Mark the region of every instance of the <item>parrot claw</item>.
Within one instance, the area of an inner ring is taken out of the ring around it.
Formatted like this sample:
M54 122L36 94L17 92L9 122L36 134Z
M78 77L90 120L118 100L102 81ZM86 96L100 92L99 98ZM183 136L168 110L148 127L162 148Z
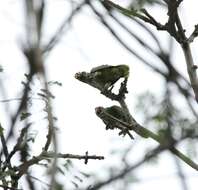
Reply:
M104 87L101 91L101 94L105 94L103 95L108 94L112 94L111 90L107 89L109 88Z
M107 126L106 124L106 130L111 129L112 130L116 127L112 127L114 126L108 124Z
M128 129L124 129L119 132L119 136L122 135L123 135L124 138L127 133L131 139L135 139L134 138L130 132L129 133Z

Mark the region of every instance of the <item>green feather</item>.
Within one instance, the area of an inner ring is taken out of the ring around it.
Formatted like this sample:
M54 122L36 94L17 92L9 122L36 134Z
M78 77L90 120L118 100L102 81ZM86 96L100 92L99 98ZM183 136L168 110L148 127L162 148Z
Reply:
M125 112L121 107L115 105L110 107L105 108L105 110L107 113L120 120L128 123L129 122L129 118L127 116Z
M109 65L103 65L92 69L91 72L92 75L95 81L96 82L103 86L108 88L113 85L121 78L128 78L129 74L129 67L126 65L111 66Z

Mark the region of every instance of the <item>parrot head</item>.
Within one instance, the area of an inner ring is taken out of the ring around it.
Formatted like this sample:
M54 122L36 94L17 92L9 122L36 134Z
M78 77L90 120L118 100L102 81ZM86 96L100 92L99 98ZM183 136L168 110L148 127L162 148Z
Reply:
M84 78L85 74L85 72L80 72L76 73L74 77L79 80L82 80Z
M120 76L127 77L129 76L129 66L127 65L120 65L116 66L120 73Z
M95 112L97 116L101 114L101 112L105 109L102 107L96 107L95 110Z

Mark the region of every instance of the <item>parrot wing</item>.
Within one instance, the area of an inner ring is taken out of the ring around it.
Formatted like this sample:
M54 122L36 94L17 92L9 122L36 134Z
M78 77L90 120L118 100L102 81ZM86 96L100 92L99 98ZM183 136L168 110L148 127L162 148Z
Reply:
M102 65L92 68L90 72L93 73L98 71L102 71L104 69L110 68L114 66L111 65Z

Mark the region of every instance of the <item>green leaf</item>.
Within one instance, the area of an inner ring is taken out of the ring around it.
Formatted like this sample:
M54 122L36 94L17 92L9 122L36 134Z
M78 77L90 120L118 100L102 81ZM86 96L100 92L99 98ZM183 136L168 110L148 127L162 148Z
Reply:
M63 190L63 188L64 190L63 185L56 181L55 184L55 185L54 189L57 190Z
M4 135L3 134L4 129L0 124L0 136Z
M57 168L58 172L59 172L63 175L65 175L65 173L61 168L57 166Z
M89 178L90 176L91 175L84 172L80 171L80 174L84 176L85 178Z
M22 112L20 118L21 121L26 119L28 117L32 115L31 113L26 112Z
M82 183L83 181L83 179L76 175L73 177L80 182Z
M72 181L71 182L75 187L76 188L80 187L79 186L76 182Z
M46 96L50 97L50 98L54 99L55 97L51 92L45 89L41 89L42 92L46 94ZM42 93L38 93L38 95L40 94L44 95Z
M138 16L140 15L136 12L138 11L132 8L130 10L122 7L120 5L116 4L111 1L107 0L103 0L105 1L103 2L109 6L113 7L117 9L122 13L127 16Z
M70 166L72 169L73 165L73 164L71 160L69 159L67 160L66 161L64 165L63 165L67 171L68 169L69 171Z

